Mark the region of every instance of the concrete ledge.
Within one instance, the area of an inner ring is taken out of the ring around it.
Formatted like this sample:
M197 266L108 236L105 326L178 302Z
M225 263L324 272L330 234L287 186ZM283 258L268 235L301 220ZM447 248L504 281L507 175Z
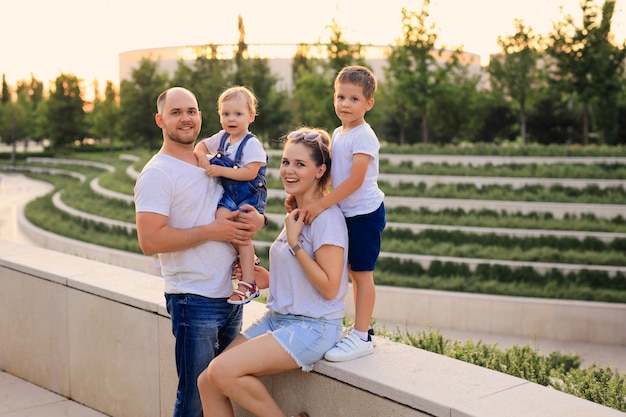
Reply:
M158 277L35 247L0 240L0 369L114 417L171 416L176 380L173 360L173 339L162 293L162 281ZM312 374L295 371L264 378L264 382L285 411L292 414L304 409L314 416L427 416L446 417L537 416L556 415L601 417L619 416L623 413L507 375L407 346L380 340L376 354L345 363L334 364L320 361ZM244 326L264 312L264 306L260 302L246 305ZM250 416L237 407L237 416Z
M626 346L626 333L623 328L626 321L626 304L504 296L402 288L383 286L377 286L376 302L373 315L376 320L385 323L404 323L409 326L440 328L524 337L620 346ZM353 316L353 306L349 297L347 307L347 314Z

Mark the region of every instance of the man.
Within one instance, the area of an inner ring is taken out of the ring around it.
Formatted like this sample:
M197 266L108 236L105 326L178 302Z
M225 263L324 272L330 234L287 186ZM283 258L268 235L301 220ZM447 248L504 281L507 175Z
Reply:
M231 216L221 219L214 218L223 191L218 179L206 176L193 154L194 144L199 134L202 120L195 95L184 88L176 87L164 91L157 99L156 123L163 131L163 144L159 151L146 165L137 179L135 190L136 220L139 244L145 254L159 254L164 281L167 309L171 317L173 333L176 339L175 356L179 380L174 417L202 417L202 407L196 383L198 375L207 367L209 362L227 346L241 331L242 306L226 303L232 291L231 267L236 255L233 245L244 244L264 225L264 217L251 207L244 213L233 212ZM240 221L233 221L238 214Z

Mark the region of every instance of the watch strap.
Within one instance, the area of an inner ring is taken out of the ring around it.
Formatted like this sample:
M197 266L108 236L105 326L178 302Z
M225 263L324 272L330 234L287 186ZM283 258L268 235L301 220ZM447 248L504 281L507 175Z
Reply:
M289 248L290 251L293 256L296 256L296 254L299 250L303 249L302 244L301 246L300 242L297 242L294 246Z

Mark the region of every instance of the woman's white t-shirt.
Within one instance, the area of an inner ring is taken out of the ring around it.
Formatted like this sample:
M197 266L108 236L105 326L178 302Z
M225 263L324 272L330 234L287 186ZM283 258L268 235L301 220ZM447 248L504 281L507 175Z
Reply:
M324 245L332 245L344 248L344 265L340 288L337 295L331 300L326 300L313 286L307 278L298 260L290 252L284 228L272 245L270 251L270 281L267 308L281 314L301 315L314 318L322 318L332 320L344 318L344 300L348 286L347 263L347 255L348 235L344 217L340 209L335 205L325 210L316 217L310 226L305 224L298 239L306 253L315 260L315 251Z

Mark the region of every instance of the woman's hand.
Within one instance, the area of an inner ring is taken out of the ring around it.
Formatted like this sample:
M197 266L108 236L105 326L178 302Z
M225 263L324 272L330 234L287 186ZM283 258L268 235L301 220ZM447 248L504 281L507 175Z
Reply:
M294 209L290 213L286 215L285 222L285 226L288 243L292 248L298 241L298 237L303 229L304 223L304 219L306 215L306 210Z
M261 266L255 265L254 268L254 279L256 284L259 289L265 289L269 287L269 271L265 268ZM233 270L234 276L236 276L237 280L242 280L243 275L242 273L241 266L238 264Z

